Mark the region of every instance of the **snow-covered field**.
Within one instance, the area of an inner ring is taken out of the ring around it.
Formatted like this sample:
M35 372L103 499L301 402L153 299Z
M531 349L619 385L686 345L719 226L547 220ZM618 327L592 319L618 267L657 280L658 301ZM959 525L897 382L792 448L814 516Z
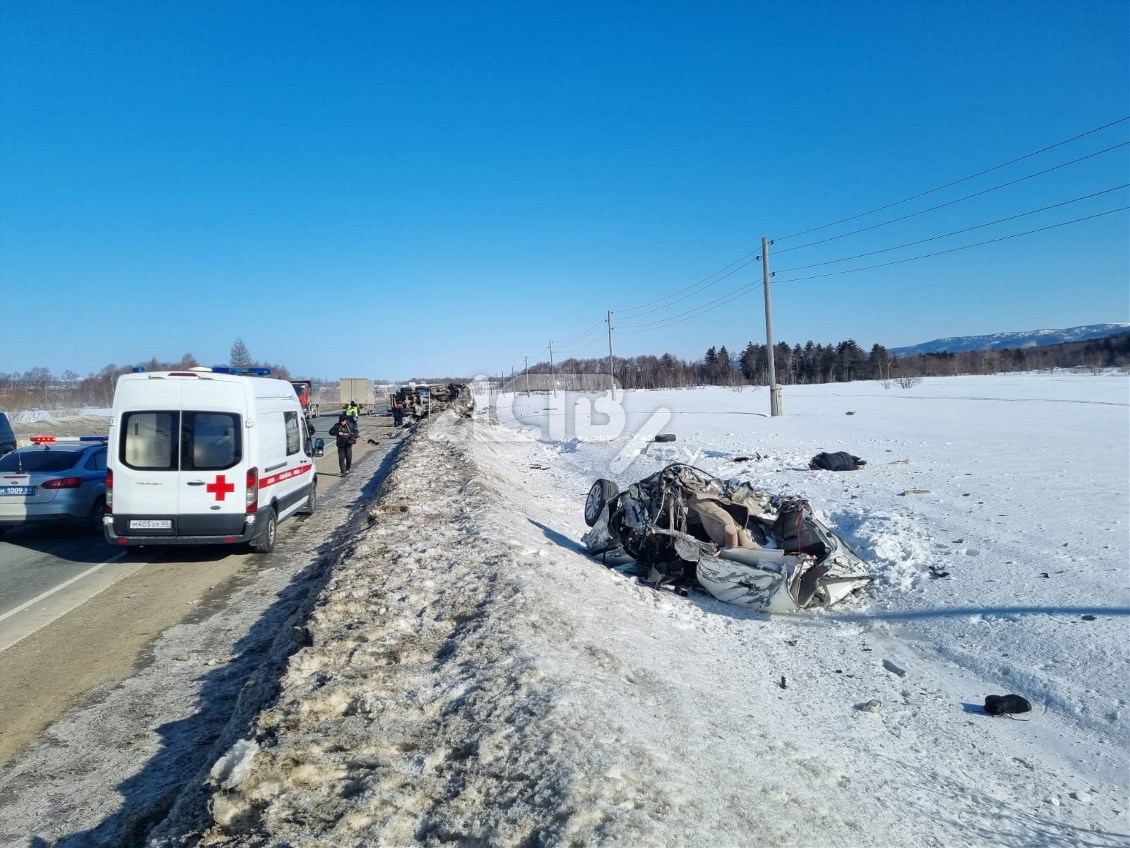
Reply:
M910 389L866 383L784 388L784 416L770 418L766 390L707 389L630 393L615 403L590 397L500 396L471 421L442 416L421 428L394 468L378 502L357 504L369 514L332 572L307 624L308 645L290 657L277 699L258 715L253 736L238 743L210 771L207 809L191 788L150 840L152 845L277 846L521 845L808 846L1122 846L1130 844L1130 641L1130 502L1130 376L1051 374L929 379ZM743 611L704 595L656 591L593 561L580 548L584 494L598 476L628 485L675 460L775 491L805 494L819 514L871 564L874 583L831 610L772 617ZM865 471L809 472L808 459L820 451L846 450L869 460ZM985 715L985 695L1021 693L1035 709L1014 718ZM648 441L656 431L677 434L673 444Z
M502 397L494 418L435 420L402 460L351 559L337 567L310 623L312 645L292 657L279 700L260 717L255 738L217 765L209 845L403 845L420 844L928 846L1124 845L1128 843L1128 442L1130 406L1127 375L1043 374L928 380L910 390L865 383L787 388L784 417L769 418L765 391L706 390L635 393L594 415L586 398ZM775 617L747 613L706 596L657 592L592 561L579 548L584 493L599 475L629 484L675 459L775 490L801 493L873 565L875 584L832 611ZM842 448L870 460L864 472L807 471L813 453ZM1035 711L1016 718L987 716L981 706L987 694L1025 695ZM679 437L663 447L631 437L657 429Z

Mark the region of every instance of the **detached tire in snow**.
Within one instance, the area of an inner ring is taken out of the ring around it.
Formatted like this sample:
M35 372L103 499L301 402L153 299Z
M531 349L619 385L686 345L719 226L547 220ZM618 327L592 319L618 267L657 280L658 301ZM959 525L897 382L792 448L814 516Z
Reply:
M661 443L672 442L676 441L676 435L669 433L659 433L654 438L654 442Z
M618 494L618 487L615 482L604 479L598 479L590 489L586 499L585 508L585 523L591 527L596 524L608 503Z

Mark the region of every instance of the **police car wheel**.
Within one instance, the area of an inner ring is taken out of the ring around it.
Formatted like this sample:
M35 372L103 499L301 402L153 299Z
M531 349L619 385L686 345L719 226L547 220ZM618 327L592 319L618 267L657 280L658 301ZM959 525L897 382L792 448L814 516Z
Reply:
M94 503L88 519L88 529L93 533L99 534L103 533L103 519L106 510L105 499L100 496Z

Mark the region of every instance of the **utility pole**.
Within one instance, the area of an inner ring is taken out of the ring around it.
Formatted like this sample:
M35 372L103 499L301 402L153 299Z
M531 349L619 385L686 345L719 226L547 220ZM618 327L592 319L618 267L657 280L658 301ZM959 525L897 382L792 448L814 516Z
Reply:
M767 361L770 385L770 402L771 416L778 416L782 414L780 388L777 383L775 368L775 360L773 344L769 262L768 253L770 242L767 238L763 236L762 243L763 281L767 348Z
M608 327L609 361L610 390L611 394L611 400L615 401L614 371L613 360L612 335L611 317L612 311L608 310L606 319Z
M552 395L556 398L555 383L555 372L553 358L552 340L548 342L549 354L549 359L551 370L551 385Z
M528 356L524 358L524 367L526 390L526 395L530 396L529 381L528 360Z

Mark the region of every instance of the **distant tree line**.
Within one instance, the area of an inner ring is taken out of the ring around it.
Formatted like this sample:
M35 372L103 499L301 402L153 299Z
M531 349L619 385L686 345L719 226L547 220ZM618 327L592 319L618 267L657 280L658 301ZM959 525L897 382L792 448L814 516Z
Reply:
M124 365L109 364L97 373L82 377L70 369L56 377L47 368L37 367L25 372L0 373L0 411L20 411L28 409L72 409L86 407L98 408L111 406L117 378L122 374L141 369L147 372L185 370L202 365L191 353L185 353L178 361L161 361L155 357L146 362ZM214 365L224 364L242 368L260 367L270 369L271 376L289 380L290 376L286 366L255 361L240 338L233 344L229 363L210 363Z
M1130 368L1130 333L1100 339L1054 345L994 351L986 350L893 357L884 346L876 344L866 352L852 339L825 346L809 341L803 345L782 342L773 346L776 381L782 385L846 382L866 380L892 381L903 378L1043 370L1055 368L1077 368L1100 370L1107 368ZM768 353L766 345L750 342L735 356L725 345L709 348L700 361L687 361L670 354L614 357L615 375L623 389L656 389L709 385L734 387L769 384ZM608 357L584 359L566 358L552 369L558 374L578 375L575 388L597 390L608 386ZM529 367L530 375L549 375L550 367L546 361Z
M779 385L847 382L860 380L901 381L925 377L1044 370L1062 368L1098 371L1109 368L1130 369L1130 333L1087 341L995 351L946 352L896 357L878 343L866 352L852 339L833 344L790 345L783 342L774 346L774 364ZM725 345L709 348L700 361L687 361L669 354L614 358L617 379L624 389L676 388L707 385L737 387L769 384L767 346L750 342L735 357ZM201 364L190 352L176 361L160 361L155 358L132 365L107 365L97 373L82 377L69 370L58 376L41 367L20 373L0 373L0 410L12 412L30 409L68 409L111 406L117 376L140 368L146 371L184 370ZM571 358L555 364L554 373L576 375L567 388L596 391L608 389L608 359L602 357L586 359ZM255 361L240 339L235 340L228 365L269 368L275 378L291 379L286 366ZM548 362L530 366L530 390L548 390L553 383ZM471 379L467 377L430 379L436 384ZM521 388L522 374L511 374L511 381Z

